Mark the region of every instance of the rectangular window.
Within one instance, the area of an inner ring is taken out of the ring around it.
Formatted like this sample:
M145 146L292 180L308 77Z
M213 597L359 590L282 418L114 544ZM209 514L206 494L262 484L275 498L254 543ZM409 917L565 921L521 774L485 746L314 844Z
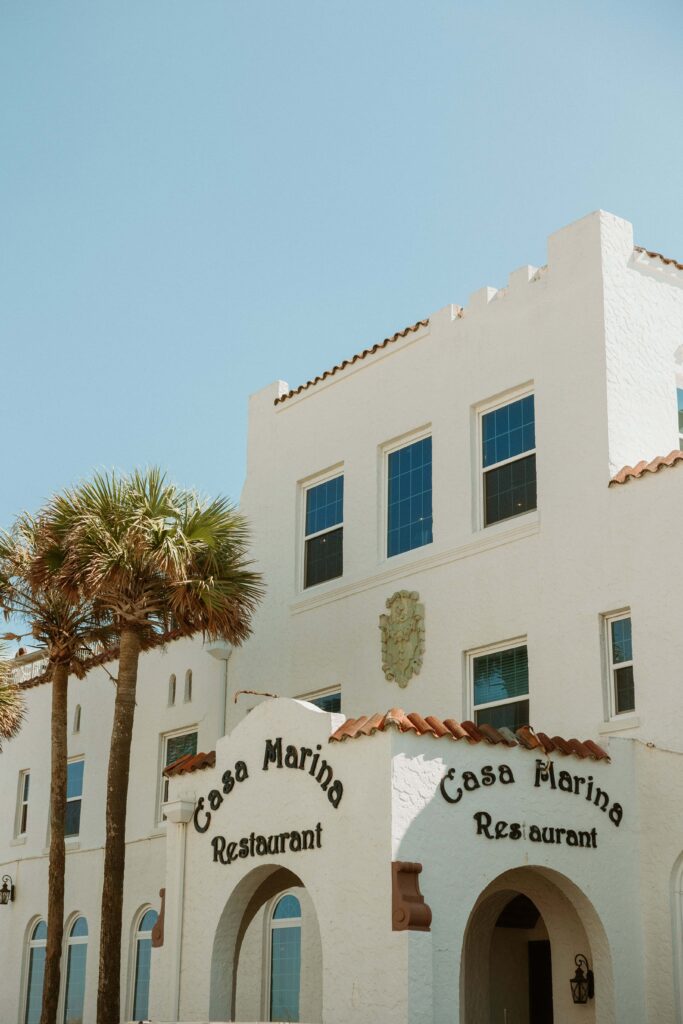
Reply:
M608 666L610 685L610 702L613 714L617 715L635 711L635 703L632 642L632 630L630 612L607 618L606 622L607 628Z
M84 759L69 761L67 768L67 795L65 829L65 837L77 837L80 832L80 826L84 768Z
M333 713L337 713L341 712L341 690L334 690L300 697L299 699L308 701L325 712Z
M517 400L483 413L481 418L484 527L537 508L534 395L528 395Z
M162 810L162 805L168 800L169 780L163 773L166 768L185 755L193 755L197 753L197 731L193 730L180 733L169 734L162 737L162 747L161 770L159 793L159 803L157 817L158 822L165 820Z
M678 387L677 390L678 425L679 439L679 448L683 451L683 388Z
M30 783L30 774L29 770L19 772L18 798L15 834L16 837L25 836L27 831L29 791Z
M307 488L305 508L305 530L304 587L307 588L328 580L340 577L343 572L343 507L344 481L343 474L321 483Z
M506 727L514 731L521 726L529 724L529 682L527 645L523 643L512 646L492 648L484 652L470 655L470 666L475 724L488 724L496 728Z
M430 436L388 453L388 508L387 531L387 556L390 557L432 542L432 440Z

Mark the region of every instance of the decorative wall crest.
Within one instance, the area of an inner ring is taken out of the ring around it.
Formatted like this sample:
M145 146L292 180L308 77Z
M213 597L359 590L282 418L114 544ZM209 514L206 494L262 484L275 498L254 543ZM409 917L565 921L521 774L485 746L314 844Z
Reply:
M425 646L425 636L424 605L419 602L419 593L414 591L401 590L397 592L385 602L389 613L380 615L379 627L381 632L382 669L388 681L396 681L401 688L405 687L414 674L420 674Z

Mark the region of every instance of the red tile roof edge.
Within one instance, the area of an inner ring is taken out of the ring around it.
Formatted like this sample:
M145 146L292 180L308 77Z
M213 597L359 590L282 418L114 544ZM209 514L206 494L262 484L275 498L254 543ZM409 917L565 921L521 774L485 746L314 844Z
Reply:
M637 479L642 477L646 473L657 473L660 469L672 467L683 460L683 451L676 449L665 456L659 456L649 462L643 460L635 466L625 466L610 480L608 486L625 484L631 479Z
M311 387L351 365L384 348L396 341L429 325L429 317L411 325L367 349L340 363L316 377L280 396L274 400L274 406L279 404Z
M678 269L683 271L683 264L672 258L667 257L658 252L649 250L641 246L634 246L635 251L646 255L651 258L655 258L660 260L667 265L672 265Z
M196 771L215 767L216 754L214 750L207 753L201 752L194 755L188 754L184 755L169 765L165 768L163 774L168 777L178 775L191 773Z
M529 726L524 726L514 732L506 728L500 730L488 725L477 726L471 721L459 722L450 718L442 721L434 716L423 717L414 712L407 714L401 708L393 708L384 715L379 714L345 721L330 737L330 742L336 741L340 742L394 729L402 733L413 732L418 735L430 735L437 739L444 737L454 740L466 739L469 744L484 742L494 745L499 743L511 748L517 745L531 750L536 749L548 754L557 750L566 755L572 755L582 759L611 760L606 751L591 740L582 742L574 738L567 739L557 736L551 738L544 733L536 732Z

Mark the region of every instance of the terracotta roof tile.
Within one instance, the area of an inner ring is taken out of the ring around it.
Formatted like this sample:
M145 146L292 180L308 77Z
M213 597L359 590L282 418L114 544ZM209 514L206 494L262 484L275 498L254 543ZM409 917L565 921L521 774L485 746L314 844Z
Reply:
M201 752L194 755L188 754L184 755L166 767L163 774L168 777L176 775L186 774L207 768L214 768L216 759L215 750L207 753Z
M649 462L644 460L638 463L635 467L627 466L623 467L610 481L608 486L627 483L630 479L637 479L641 477L646 473L657 473L660 469L671 467L683 460L683 451L676 449L665 456L659 456Z
M658 252L648 250L640 246L634 246L635 251L642 253L650 257L659 259L664 263L668 265L672 265L678 269L683 271L683 265L672 258L666 257Z
M415 712L407 714L401 709L393 708L386 714L346 721L330 737L330 741L343 741L370 734L366 723L373 722L372 733L395 729L403 733L414 732L420 735L430 735L437 739L444 737L455 740L464 739L471 743L484 742L509 746L519 745L531 750L537 749L547 754L557 750L566 755L582 759L609 760L607 752L592 741L581 742L574 738L566 739L555 735L551 740L545 733L537 732L527 726L522 727L514 733L507 728L499 729L483 724L479 726L467 721L461 723L451 718L441 720L433 716L423 717Z
M324 371L322 374L275 399L273 404L277 405L302 392L351 365L384 348L400 339L425 327L430 323L428 318L409 326L369 348L336 365L332 369Z

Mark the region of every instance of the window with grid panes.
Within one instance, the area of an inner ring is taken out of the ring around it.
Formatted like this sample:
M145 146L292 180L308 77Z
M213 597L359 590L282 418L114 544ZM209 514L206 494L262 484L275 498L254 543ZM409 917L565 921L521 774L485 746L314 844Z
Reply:
M343 513L344 481L343 474L306 489L305 495L305 529L304 584L305 588L342 576L343 572Z
M67 795L65 825L65 837L77 837L80 832L80 825L84 770L84 759L69 761L67 768Z
M431 435L388 454L387 556L390 557L432 542L432 440Z
M182 757L188 755L193 755L197 753L197 730L185 732L167 735L162 738L162 757L160 791L160 799L157 816L158 821L165 820L160 807L168 800L169 780L163 773L166 768Z
M632 642L632 630L630 614L607 618L608 632L609 668L611 687L611 701L614 714L620 714L635 711L635 701Z
M270 1003L270 1021L299 1022L299 1013L301 966L301 907L298 899L290 893L282 896L275 908L271 921Z
M484 527L537 508L535 436L535 418L534 395L529 395L484 413L481 417L483 485Z
M528 656L526 643L510 647L475 654L470 657L473 694L473 705L476 724L488 724L496 728L506 727L514 731L521 726L529 724L529 687Z

